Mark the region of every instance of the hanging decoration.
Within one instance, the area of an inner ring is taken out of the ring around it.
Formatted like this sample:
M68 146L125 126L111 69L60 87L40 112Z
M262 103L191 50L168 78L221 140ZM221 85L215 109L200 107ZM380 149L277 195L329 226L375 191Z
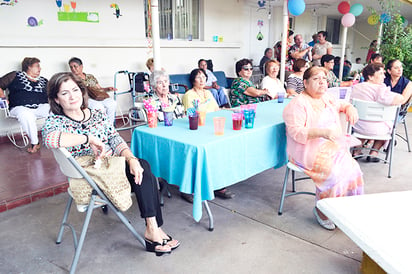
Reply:
M357 19L355 17L360 15L363 11L363 5L358 3L352 5L352 6L346 1L342 1L338 6L338 11L343 15L341 19L341 24L345 27L352 27ZM369 19L368 17L368 21L369 23Z
M355 4L350 7L350 11L349 12L355 16L359 16L363 11L363 7L362 4L357 3Z
M351 13L347 13L342 17L341 22L344 27L350 27L354 25L355 21L355 16Z
M257 26L258 24L259 31L256 38L260 41L263 40L264 37L262 33L261 34L261 29L263 26L263 20L258 20Z
M112 14L116 16L116 18L118 18L123 15L120 14L120 10L118 4L114 3L113 2L110 6L110 8L114 8L115 9L115 13Z
M147 3L147 17L148 15L147 22L147 26L146 33L148 45L148 49L147 54L150 55L153 53L153 49L152 30L152 15L151 4L151 0L148 0Z
M306 5L304 1L305 0L289 0L288 3L288 9L290 14L296 16L298 16L302 14L305 10Z
M348 14L346 13L350 12L350 4L346 1L342 1L338 6L338 11L342 14Z
M259 8L263 8L265 6L266 2L267 1L258 1L258 4Z
M391 17L390 15L386 13L382 13L380 17L380 22L382 23L386 23L390 22L391 18Z
M379 24L378 23L380 18L379 15L375 14L373 14L369 16L367 20L368 24L373 25Z

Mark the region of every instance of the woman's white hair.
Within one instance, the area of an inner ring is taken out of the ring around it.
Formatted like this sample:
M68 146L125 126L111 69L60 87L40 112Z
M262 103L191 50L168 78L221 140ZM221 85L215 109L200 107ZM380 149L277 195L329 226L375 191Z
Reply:
M165 78L169 79L169 74L162 70L155 70L155 72L154 70L150 76L150 84L152 87L154 91L156 86L158 80L162 77L167 77Z

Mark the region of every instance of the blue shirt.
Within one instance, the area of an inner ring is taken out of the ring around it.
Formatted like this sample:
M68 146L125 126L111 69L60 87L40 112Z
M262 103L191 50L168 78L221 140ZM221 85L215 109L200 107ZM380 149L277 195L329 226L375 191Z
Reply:
M392 77L388 76L384 79L384 83L391 88L391 91L397 93L402 94L404 89L408 85L409 81L406 77L402 76L401 76L399 80L396 84L396 85L392 87L391 84L391 78Z

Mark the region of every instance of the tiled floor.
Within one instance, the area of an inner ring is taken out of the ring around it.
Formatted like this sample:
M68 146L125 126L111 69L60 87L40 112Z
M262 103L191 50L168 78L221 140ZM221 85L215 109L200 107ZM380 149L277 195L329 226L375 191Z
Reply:
M61 172L53 157L52 152L42 147L39 153L33 154L26 153L26 149L20 149L14 146L8 141L7 137L0 137L0 212L6 211L19 206L30 203L42 198L52 196L66 191L68 184L66 177ZM130 131L121 131L121 135L128 141L130 140Z

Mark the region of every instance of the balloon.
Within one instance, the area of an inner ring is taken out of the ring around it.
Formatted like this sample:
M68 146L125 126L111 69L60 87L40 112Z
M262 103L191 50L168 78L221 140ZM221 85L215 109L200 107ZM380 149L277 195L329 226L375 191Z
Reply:
M304 12L305 8L305 4L304 0L289 0L288 3L288 7L289 13L295 16L299 16L300 15Z
M350 4L346 1L342 1L338 6L338 10L341 14L345 14L349 12L350 10Z
M362 4L357 3L357 4L352 5L350 8L350 14L351 12L354 16L358 16L363 12L363 8Z
M341 20L342 25L345 27L349 27L353 26L353 25L355 22L355 17L352 13L348 13L344 15L343 16Z
M380 17L380 21L383 23L387 23L391 20L391 16L385 13L382 13Z
M379 21L379 16L377 14L373 14L369 16L367 20L368 22L368 24L372 25L376 25Z

